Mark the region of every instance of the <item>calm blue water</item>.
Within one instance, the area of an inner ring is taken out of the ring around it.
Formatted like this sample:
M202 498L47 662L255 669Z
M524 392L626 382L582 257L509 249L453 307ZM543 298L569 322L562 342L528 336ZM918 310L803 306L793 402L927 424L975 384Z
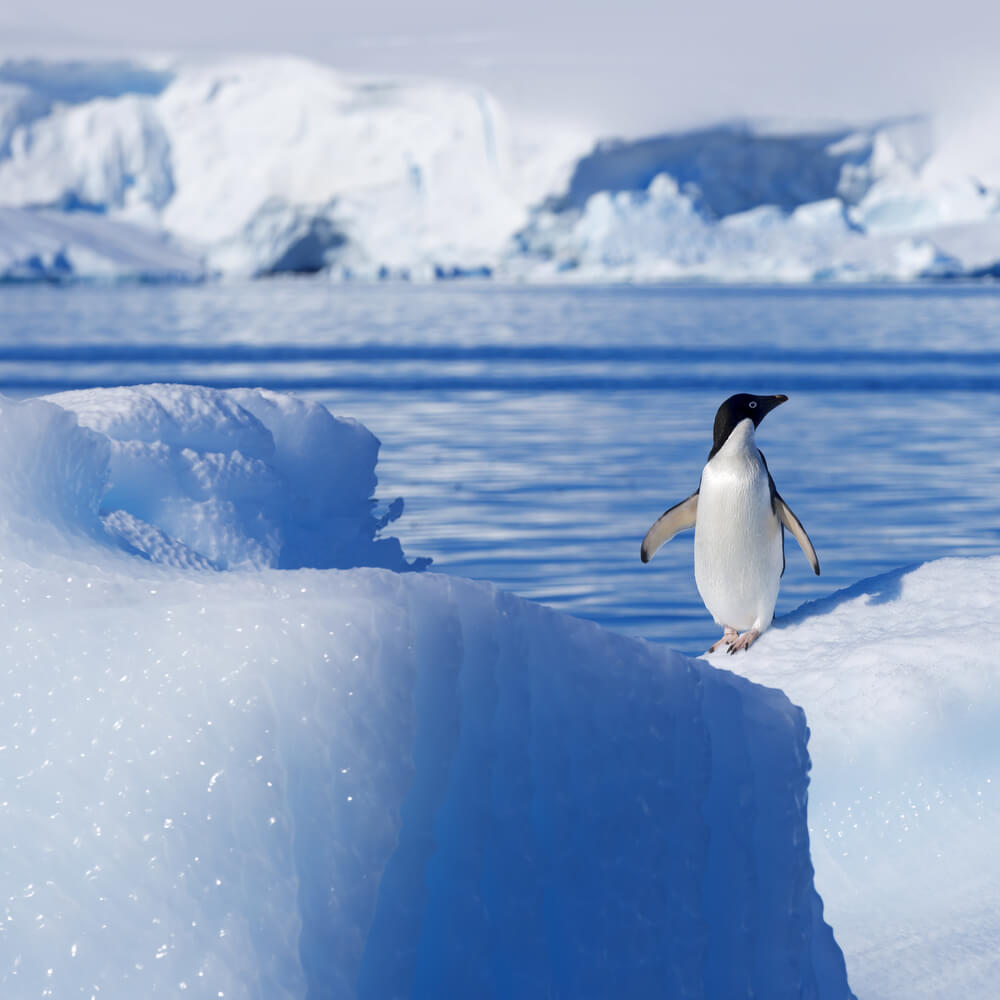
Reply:
M379 496L406 498L406 513L394 527L408 554L432 556L437 570L483 579L629 634L698 652L718 636L694 589L691 533L671 541L648 567L639 563L639 541L654 518L697 486L718 402L734 391L784 392L792 398L764 421L757 436L780 490L805 525L819 553L824 575L817 580L791 538L778 614L873 573L936 557L1000 552L1000 289L987 287L513 289L484 285L342 287L306 279L241 285L104 288L0 288L0 392L27 396L69 387L159 381L268 386L308 395L366 423L382 440Z

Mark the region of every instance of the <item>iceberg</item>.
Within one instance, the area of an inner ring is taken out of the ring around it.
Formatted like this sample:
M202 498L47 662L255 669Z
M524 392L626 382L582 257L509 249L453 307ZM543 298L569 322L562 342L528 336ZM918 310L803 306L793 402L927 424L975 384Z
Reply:
M213 274L251 276L296 272L346 278L427 280L472 276L521 281L647 281L705 279L727 281L906 280L993 276L1000 271L1000 156L992 107L958 120L910 117L860 125L736 121L637 139L610 141L569 125L509 113L484 89L459 82L360 76L291 57L248 56L73 62L10 59L0 64L0 206L61 216L78 231L127 223L169 236ZM66 270L39 229L39 249L18 254L16 276L48 278ZM87 265L76 263L73 276L90 277Z
M497 249L527 218L527 208L563 177L585 140L566 129L542 142L536 127L513 128L495 100L479 88L444 82L357 77L295 58L246 57L215 60L172 60L91 67L74 64L7 61L0 70L0 121L9 123L0 138L0 203L22 207L81 206L144 225L154 225L204 250L211 267L229 274L260 275L289 270L325 270L362 276L434 274L434 269L480 269L494 263ZM60 84L61 101L45 101L55 85Z
M4 824L1 982L5 996L390 997L851 997L843 958L813 887L807 808L807 718L782 692L468 580L383 568L386 516L371 509L377 443L363 427L301 400L262 391L145 386L0 403L0 602L4 609L4 681L0 695L0 809Z
M842 126L793 132L783 125L736 123L629 142L603 142L578 161L565 192L536 208L528 225L515 236L507 266L520 276L574 281L694 279L729 281L904 280L991 275L1000 257L1000 172L987 183L957 166L968 159L949 142L937 150L931 121L918 117L857 128Z

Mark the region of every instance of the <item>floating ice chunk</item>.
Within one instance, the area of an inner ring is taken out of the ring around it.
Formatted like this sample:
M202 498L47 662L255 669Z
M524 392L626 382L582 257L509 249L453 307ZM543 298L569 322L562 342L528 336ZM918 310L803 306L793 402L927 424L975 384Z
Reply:
M241 502L256 488L255 505L283 532L369 497L377 442L366 430L313 404L270 393L152 386L76 393L0 407L0 601L5 625L0 720L0 807L5 839L0 865L6 888L0 978L9 996L35 995L302 997L576 996L741 995L849 1000L844 963L812 884L806 809L806 718L782 693L469 581L379 569L209 572L204 552L231 552L233 531L251 543ZM171 509L207 499L234 512L230 522L206 516L192 544L166 529ZM117 495L163 523L98 506ZM308 516L298 508L308 471L320 499ZM317 552L330 541L312 524Z

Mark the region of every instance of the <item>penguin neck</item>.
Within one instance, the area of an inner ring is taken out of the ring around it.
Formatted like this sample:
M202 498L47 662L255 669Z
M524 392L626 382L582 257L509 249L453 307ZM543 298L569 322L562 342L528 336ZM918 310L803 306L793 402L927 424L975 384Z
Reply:
M755 425L751 419L747 418L739 422L722 444L714 447L707 462L717 464L727 464L733 461L742 461L759 462L759 453L755 439Z

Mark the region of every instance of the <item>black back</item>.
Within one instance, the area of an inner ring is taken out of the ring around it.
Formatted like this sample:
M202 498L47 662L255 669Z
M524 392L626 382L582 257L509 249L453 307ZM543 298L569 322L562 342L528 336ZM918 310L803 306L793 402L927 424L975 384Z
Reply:
M743 393L731 396L720 405L715 418L713 432L713 446L709 456L709 461L721 449L734 429L745 419L752 419L755 429L767 413L788 399L785 395L762 396Z
M758 449L758 453L761 459L768 476L770 497L772 510L775 510L775 504L776 498L780 498L773 478L770 472L765 458L763 452ZM783 577L786 567L786 560L784 546L785 530L784 523L780 523L781 533L782 553L783 561L782 570L780 576Z

